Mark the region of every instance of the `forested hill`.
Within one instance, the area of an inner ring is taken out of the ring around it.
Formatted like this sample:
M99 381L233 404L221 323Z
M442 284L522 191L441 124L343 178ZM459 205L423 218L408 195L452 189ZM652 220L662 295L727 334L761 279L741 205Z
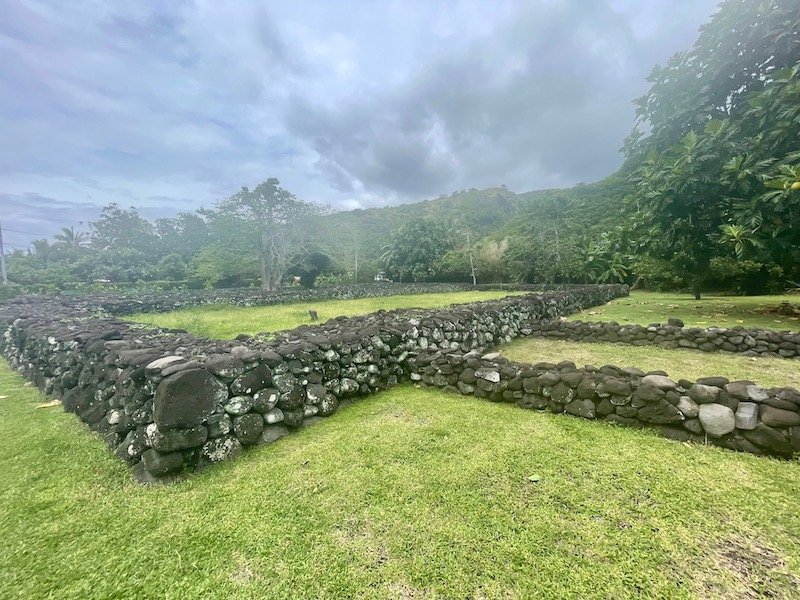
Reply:
M355 250L359 248L360 271L373 273L387 266L382 258L402 227L421 221L437 225L439 230L430 232L442 238L443 250L452 252L440 270L450 278L463 279L467 271L466 254L460 250L468 241L476 248L481 261L482 279L498 280L517 274L493 265L489 274L486 254L506 246L521 252L521 247L534 237L542 239L560 236L559 242L567 254L586 240L618 225L625 208L624 197L631 188L624 177L616 174L599 182L560 189L551 189L516 193L504 187L465 190L431 200L394 206L340 212L319 218L316 225L322 233L319 238L320 247L342 270L353 270L355 263Z

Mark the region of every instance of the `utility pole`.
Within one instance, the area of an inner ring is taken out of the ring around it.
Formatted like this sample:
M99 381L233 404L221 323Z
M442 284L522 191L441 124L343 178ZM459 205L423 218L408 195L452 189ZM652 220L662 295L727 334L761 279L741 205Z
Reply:
M2 234L2 226L0 223L0 285L4 286L8 284L7 274L5 260L3 241Z

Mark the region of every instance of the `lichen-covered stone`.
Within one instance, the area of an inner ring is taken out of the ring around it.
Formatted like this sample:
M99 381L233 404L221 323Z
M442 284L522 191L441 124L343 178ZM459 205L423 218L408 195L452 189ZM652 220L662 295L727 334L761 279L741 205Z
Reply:
M242 444L236 436L232 435L226 435L207 441L202 448L202 456L211 463L215 463L233 459L241 453L243 448Z
M251 413L233 418L233 430L235 435L243 445L248 445L255 444L258 440L264 428L264 419L259 413Z

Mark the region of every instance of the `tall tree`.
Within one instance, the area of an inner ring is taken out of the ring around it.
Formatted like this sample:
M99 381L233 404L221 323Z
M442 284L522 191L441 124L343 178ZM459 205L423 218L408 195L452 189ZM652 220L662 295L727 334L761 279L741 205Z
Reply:
M157 240L153 225L148 221L140 216L136 208L123 209L117 203L112 203L104 208L98 220L91 222L90 226L92 231L91 242L92 247L101 251L132 249L147 254L152 254L157 247Z
M791 179L800 163L800 88L798 81L800 58L800 0L727 0L701 32L691 51L676 54L664 67L656 66L650 75L651 89L637 101L637 120L650 131L644 136L637 127L626 142L625 149L636 187L630 199L640 213L641 235L652 234L648 250L653 256L670 261L677 273L694 289L696 298L717 254L722 251L718 240L721 231L732 232L728 226L738 226L767 240L793 236L786 223L797 222L796 209L792 211ZM764 269L776 260L782 260L784 271L796 270L798 263L787 252L768 251L777 248L778 240L764 246ZM771 196L764 183L781 187ZM767 213L781 213L779 218L767 219Z
M261 287L263 291L272 291L280 286L286 273L291 267L302 263L311 251L311 232L303 225L310 217L326 212L326 208L315 204L302 201L280 186L277 179L271 178L252 189L244 187L238 192L219 202L213 210L204 212L218 235L244 237L258 256Z
M440 222L427 219L418 219L402 225L392 236L390 244L385 247L383 255L387 272L401 280L410 278L416 281L428 279L436 273L439 262L442 258L453 246L451 232L445 225Z

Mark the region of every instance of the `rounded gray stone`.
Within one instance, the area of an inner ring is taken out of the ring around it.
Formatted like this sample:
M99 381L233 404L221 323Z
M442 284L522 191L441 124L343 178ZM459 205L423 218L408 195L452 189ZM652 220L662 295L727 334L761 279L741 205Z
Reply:
M735 430L735 415L732 409L724 405L713 403L708 404L701 404L699 407L699 419L705 431L709 436L716 437L720 437Z

